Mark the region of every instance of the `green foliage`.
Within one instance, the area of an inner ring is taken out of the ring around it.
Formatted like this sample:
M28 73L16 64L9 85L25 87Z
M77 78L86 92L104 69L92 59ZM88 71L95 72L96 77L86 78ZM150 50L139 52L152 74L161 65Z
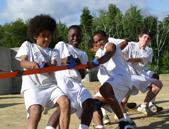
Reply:
M54 37L53 35L52 38L51 42L49 46L50 48L54 48L57 42L58 43L60 41L62 41L67 42L67 38L66 37L68 28L67 27L65 23L61 23L59 20L59 23L57 25L57 29L55 35L54 33Z
M14 21L16 22L6 23L3 27L2 37L0 41L0 45L3 47L11 47L9 48L16 47L20 47L20 46L25 40L29 40L29 39L27 35L27 26L29 25L25 24L24 24L23 20L19 19L18 20Z
M169 52L165 53L162 59L162 62L161 73L165 74L169 74Z
M142 30L142 26L143 16L140 8L140 10L137 9L137 6L135 6L131 5L131 8L128 9L125 13L125 14L122 19L123 31L124 37L125 37L133 41L138 41L138 36L141 30Z
M137 6L130 5L132 6L122 14L121 10L113 4L109 4L108 9L100 9L96 12L91 15L91 13L88 7L84 7L81 14L80 19L80 27L82 28L83 36L82 42L79 48L87 53L90 61L94 58L94 54L89 51L87 47L88 41L93 37L93 33L97 30L104 30L110 38L111 37L123 39L128 38L132 41L138 42L139 33L143 29L147 29L152 33L152 37L151 41L149 45L153 50L154 56L152 64L148 64L148 68L153 71L160 74L165 73L169 73L169 45L169 15L166 16L163 21L159 21L157 17L150 14L143 15L141 9L137 9ZM23 19L17 19L15 22L7 23L4 26L0 25L0 47L19 47L25 40L29 40L27 33L27 29L30 19L26 20L24 24ZM53 48L57 42L61 41L68 42L66 37L68 28L67 28L66 24L59 21L57 25L57 30L52 38L51 43L49 47Z
M89 9L87 7L83 7L85 8L82 10L82 15L80 16L81 18L79 27L80 26L81 28L83 33L83 37L82 42L79 47L80 49L84 51L88 54L89 58L89 60L92 55L88 49L88 42L92 37L92 33L91 29L92 31L93 22L93 18L91 14L90 13Z

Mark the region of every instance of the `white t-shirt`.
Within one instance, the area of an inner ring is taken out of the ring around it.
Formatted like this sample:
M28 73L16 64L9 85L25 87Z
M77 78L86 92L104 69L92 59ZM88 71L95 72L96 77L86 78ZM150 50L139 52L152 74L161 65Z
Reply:
M132 75L141 75L141 67L147 64L150 59L151 59L151 55L147 52L147 50L140 49L136 42L129 42L128 44L123 50L125 58L142 58L143 62L143 64L141 63L134 63L128 62L129 67Z
M109 36L108 41L116 44L120 44L122 42L126 40L122 39L117 39L110 37Z
M51 60L55 60L57 61L57 65L61 65L59 52L55 49L47 48L43 48L27 41L25 41L21 46L16 56L14 57L18 60L21 61L21 56L26 55L28 56L28 61L40 63L43 61L51 62ZM35 74L22 76L22 86L21 93L23 94L24 91L28 89L35 88L46 88L51 87L54 83L56 87L56 82L53 71L49 73L47 73ZM28 69L23 69L26 70Z
M151 57L151 58L148 62L148 63L152 63L153 52L152 48L151 48L147 46L145 47L147 48L145 48L149 55L150 53ZM141 67L142 72L147 71L148 71L148 69L147 64Z
M124 76L122 77L126 80L126 84L128 84L128 86L131 86L131 80L130 71L126 61L119 46L119 45L116 44L116 51L115 53L109 61L103 64L100 64L99 69L98 75L97 75L99 80L102 84L110 77L115 75L119 75ZM106 51L106 46L111 42L109 42L104 46L104 50L98 49L97 53L96 51L96 56L100 57L99 58L103 56Z
M64 58L65 58L71 55L75 58L79 58L82 64L86 64L88 61L88 57L86 52L79 50L81 49L76 48L71 45L69 45L69 44L62 41L59 42L55 45L55 49L59 50L61 59ZM74 79L80 82L81 82L81 76L78 70L76 69L70 69L62 71L57 71L56 73L56 77L62 76Z

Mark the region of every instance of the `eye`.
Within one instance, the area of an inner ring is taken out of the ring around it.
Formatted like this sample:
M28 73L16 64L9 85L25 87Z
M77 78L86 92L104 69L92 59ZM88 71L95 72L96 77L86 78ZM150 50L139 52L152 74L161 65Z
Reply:
M44 38L46 37L43 33L41 37Z

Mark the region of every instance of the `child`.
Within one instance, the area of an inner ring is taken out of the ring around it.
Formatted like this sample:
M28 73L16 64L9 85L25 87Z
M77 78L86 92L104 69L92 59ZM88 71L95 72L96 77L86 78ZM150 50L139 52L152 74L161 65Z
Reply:
M56 84L58 84L57 83L54 77L54 73L43 73L41 74L37 74L27 75L22 77L22 86L21 93L24 99L26 108L28 113L28 116L30 116L29 121L27 127L27 129L37 129L38 124L41 118L41 115L44 109L45 108L46 108L45 112L46 114L48 110L57 106L59 106L61 111L60 116L60 121L59 121L61 129L67 129L69 128L70 116L70 102L69 100ZM59 53L57 50L48 48L49 45L51 41L51 36L55 33L56 29L56 23L54 19L48 15L40 14L42 15L38 15L31 19L28 28L28 35L33 43L31 44L30 42L26 41L22 44L16 56L17 60L21 61L21 67L25 69L25 70L30 69L34 69L38 68L41 64L43 62L45 62L45 66L49 66L47 67L53 66L60 65L60 58Z
M78 69L80 70L74 69L68 69L70 70L59 71L55 73L58 84L64 93L68 96L71 101L71 103L72 113L76 112L77 116L81 119L81 123L79 127L79 129L88 129L93 115L94 101L91 94L81 83L81 79L83 79L84 78L86 74L86 70L84 69ZM76 25L73 25L69 27L67 36L68 42L69 43L65 43L62 41L56 44L55 48L60 52L61 57L61 61L63 64L67 64L67 57L71 56L76 59L79 63L76 62L78 66L78 64L86 64L88 60L88 58L86 52L82 51L78 48L82 40L83 34L82 36L82 31L80 27ZM59 111L58 107L55 112L56 115L51 117L48 123L47 129L50 127L50 129L55 129L57 124L57 122L59 115L57 112L59 112Z
M144 93L147 91L148 91L147 95L143 102L142 103L137 109L137 111L141 112L147 115L154 115L155 113L150 110L148 104L158 93L161 89L163 85L161 81L149 77L143 76L141 76L141 70L142 66L145 66L151 58L151 54L146 50L146 47L149 43L151 39L151 33L146 30L142 30L139 36L139 41L138 43L132 42L127 45L123 51L125 56L126 60L128 63L132 76L131 75L132 83L132 84L134 87L131 94L135 95L138 93L138 89L139 90ZM126 103L129 97L128 95L124 100L123 102Z
M158 79L159 81L159 75L156 73L152 71L148 70L147 64L141 67L141 76L146 76L150 78ZM159 112L163 110L163 107L160 107L155 104L156 95L149 103L148 105L152 111L157 112ZM149 54L151 55L151 59L147 62L149 63L152 63L153 52L152 48L151 48L147 46L146 47L145 49L148 53Z
M98 78L102 85L99 90L95 96L95 104L93 118L94 121L96 126L96 129L104 129L104 128L102 121L102 117L103 119L102 113L100 109L102 106L106 106L108 105L112 108L109 110L113 110L118 117L119 119L119 128L122 129L131 129L133 128L130 124L124 117L121 109L119 104L131 89L131 83L130 72L126 62L119 46L120 45L113 44L115 43L108 42L108 37L104 31L100 30L99 30L94 33L94 37L93 38L96 44L100 49L98 50L96 54L96 58L92 61L88 63L88 68L91 69L95 69L93 68L99 66Z
M125 48L130 40L126 39L125 40L121 39L117 39L109 37L108 40L110 42L112 42L118 44L121 50ZM89 40L88 45L88 49L91 51L89 52L96 53L98 52L96 51L100 48L95 43L93 39ZM123 104L122 106L121 104L123 103L119 104L121 105L121 107L125 120L126 118L135 129L137 127L134 121L130 119L129 115L127 114L125 109ZM110 120L105 109L106 108L101 107L101 109L103 116L103 124L107 124L110 123ZM96 86L95 91L94 89L95 95L99 90L100 86L101 88L101 83L100 85Z

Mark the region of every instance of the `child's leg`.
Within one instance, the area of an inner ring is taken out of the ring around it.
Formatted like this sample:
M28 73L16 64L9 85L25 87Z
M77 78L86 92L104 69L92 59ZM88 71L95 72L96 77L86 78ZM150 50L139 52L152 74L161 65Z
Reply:
M60 107L57 107L55 111L51 116L49 119L47 126L50 126L56 128L59 123L60 111Z
M102 97L98 96L96 96L94 97L95 103L93 116L93 120L95 124L96 127L100 125L104 126L103 125L103 120L102 122L103 116L101 109L102 106L107 104L106 100Z
M101 94L112 109L115 113L119 119L120 120L122 118L124 118L122 111L118 102L114 95L114 92L111 85L108 83L104 83L100 89L100 92Z
M99 84L99 85L95 87L94 91L95 95L99 90L101 86L101 84Z
M27 129L37 129L38 124L41 118L42 110L43 112L43 107L41 105L35 104L36 105L32 105L30 108L30 117L27 127Z
M147 105L158 93L161 89L163 85L161 82L162 81L156 81L152 83L148 88L150 88L150 90L149 90L143 103L141 104L143 105Z
M91 122L93 114L94 104L94 100L92 99L89 99L85 100L82 104L83 112L82 113L81 120L81 124L83 124L89 126Z
M63 95L59 97L57 101L58 105L59 103L60 109L60 117L59 121L60 129L68 129L69 128L70 118L70 100L65 96Z

